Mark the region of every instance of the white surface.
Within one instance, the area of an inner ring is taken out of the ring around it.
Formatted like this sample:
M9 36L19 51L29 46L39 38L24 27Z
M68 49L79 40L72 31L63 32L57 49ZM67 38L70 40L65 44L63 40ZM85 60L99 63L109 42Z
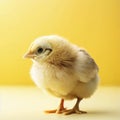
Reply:
M91 98L87 99L82 101L80 105L81 109L86 111L89 113L85 114L74 114L66 116L62 114L45 114L43 111L47 109L53 109L57 107L59 103L60 99L52 97L53 96L46 95L40 91L40 89L33 86L33 87L7 87L1 86L0 89L0 120L65 120L88 120L86 119L93 120L119 120L120 118L120 88L118 87L103 87L99 88ZM75 100L71 101L67 101L66 100L65 105L67 108L71 108L74 105L75 101Z

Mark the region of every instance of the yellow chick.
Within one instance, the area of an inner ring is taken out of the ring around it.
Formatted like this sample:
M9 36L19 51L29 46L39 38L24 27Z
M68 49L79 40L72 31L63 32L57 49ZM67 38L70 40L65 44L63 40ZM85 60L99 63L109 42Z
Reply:
M89 97L93 94L97 87L99 79L98 74L98 68L95 62L87 52L83 49L67 41L66 39L56 35L48 35L50 36L45 36L37 38L31 45L27 53L23 56L26 58L31 58L33 62L33 63L30 74L33 80L37 86L41 88L45 91L57 97L61 98L61 100L60 104L58 108L54 110L49 110L45 112L49 113L62 113L66 115L74 113L87 113L85 112L80 110L79 105L80 101L84 98L88 98ZM64 100L70 100L74 99L75 97L77 101L75 105L72 109L66 109L64 106Z

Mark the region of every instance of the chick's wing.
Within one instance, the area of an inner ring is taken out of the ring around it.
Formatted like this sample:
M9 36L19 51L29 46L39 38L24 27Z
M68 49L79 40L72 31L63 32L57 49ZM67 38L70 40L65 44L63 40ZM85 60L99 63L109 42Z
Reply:
M95 62L93 58L91 58L89 54L83 49L80 49L78 53L78 55L76 63L76 72L78 77L80 81L85 83L90 81L91 80L95 78L98 72L98 67Z

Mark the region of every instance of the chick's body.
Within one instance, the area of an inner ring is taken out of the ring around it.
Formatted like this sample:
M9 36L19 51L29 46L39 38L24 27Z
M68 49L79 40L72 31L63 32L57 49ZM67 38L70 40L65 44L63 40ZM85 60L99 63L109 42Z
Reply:
M51 51L47 51L40 55L34 56L33 63L30 74L33 80L36 84L39 87L51 94L62 99L71 99L76 98L80 99L90 97L94 92L98 84L98 68L95 62L85 50L74 45L68 42L68 41L61 37L57 36L47 36L39 38L31 45L29 54L33 54L36 48L40 48L37 46L46 47ZM73 112L69 111L68 114Z
M78 56L78 59L77 56L75 61L71 61L71 65L68 67L67 68L63 65L64 66L59 65L55 66L54 64L45 63L43 64L34 63L31 70L31 75L35 83L44 90L58 97L66 99L77 98L75 97L85 98L91 96L95 89L96 89L98 81L98 78L97 73L93 73L94 71L90 71L91 73L85 73L88 71L81 71L81 73L79 73L80 69L83 70L85 69L81 67L85 67L86 65L84 66L85 63L79 64L78 62L82 61L81 60ZM90 74L90 76L89 76L85 74ZM86 82L86 79L88 79L88 82ZM93 76L91 75L94 74ZM97 70L95 71L97 72Z

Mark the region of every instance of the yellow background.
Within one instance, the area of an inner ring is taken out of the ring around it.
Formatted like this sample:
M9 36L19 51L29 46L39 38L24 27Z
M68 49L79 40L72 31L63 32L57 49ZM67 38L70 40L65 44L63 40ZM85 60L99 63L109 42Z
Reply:
M72 42L87 49L91 55L95 60L99 66L100 69L101 85L120 85L120 0L0 0L0 85L34 85L29 75L29 70L32 62L30 60L26 60L22 59L23 54L25 53L30 44L35 38L39 36L53 34L57 34L63 36L67 38Z

